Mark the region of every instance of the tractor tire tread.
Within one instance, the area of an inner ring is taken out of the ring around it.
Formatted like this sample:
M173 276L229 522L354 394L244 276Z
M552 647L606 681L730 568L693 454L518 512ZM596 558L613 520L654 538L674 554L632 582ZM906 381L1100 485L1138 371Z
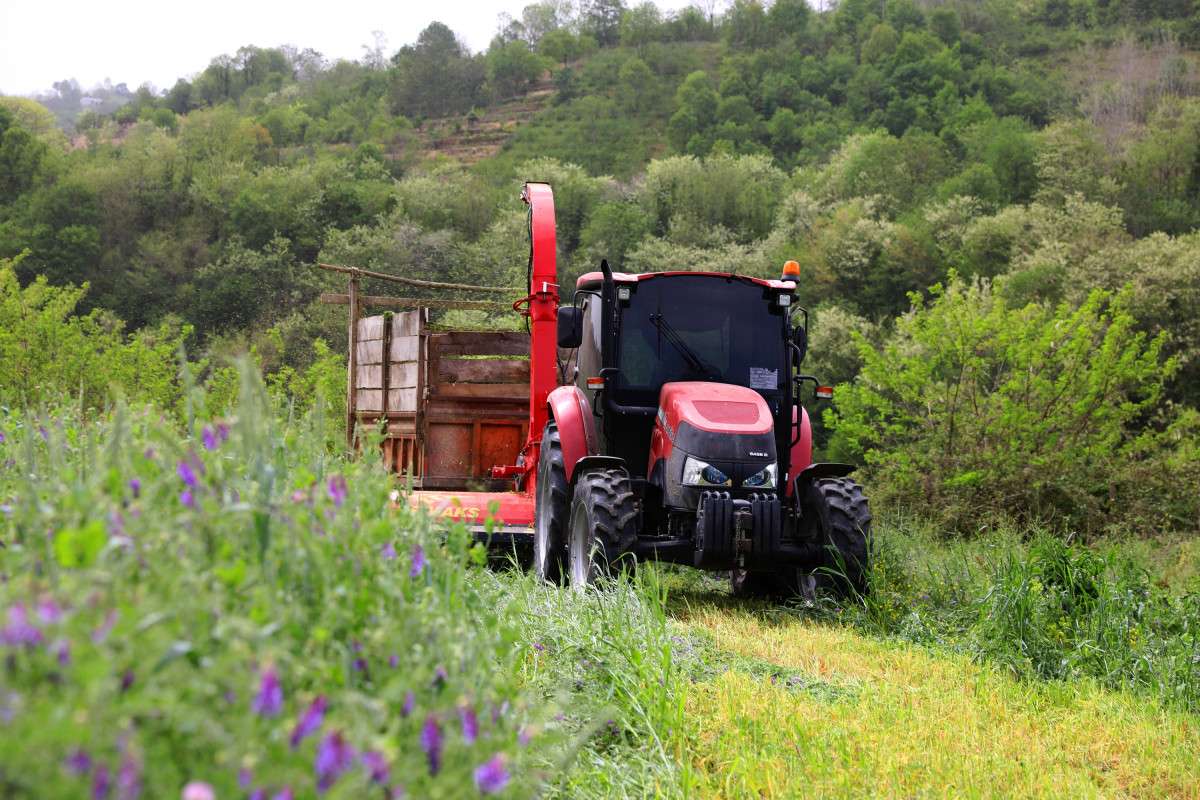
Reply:
M547 461L545 471L539 464L539 481L545 480L549 488L551 545L549 563L542 565L536 562L537 556L535 543L535 570L540 578L556 583L562 583L565 577L563 568L566 560L565 547L566 526L568 522L570 487L566 477L565 466L560 436L555 422L550 420L543 431L541 452ZM542 509L535 507L535 514L542 513Z
M826 547L831 546L837 552L827 551L823 565L827 570L844 571L849 587L840 577L826 573L824 582L843 595L848 588L860 593L865 592L870 553L870 531L872 519L868 501L860 485L850 477L817 479L811 489L821 496L827 510L828 525Z
M627 475L621 470L609 469L591 470L579 478L576 484L575 493L577 500L590 504L595 536L606 562L600 566L602 571L610 571L615 564L627 569L633 565L633 559L625 556L631 554L636 544L638 535L636 522L639 512L637 499Z

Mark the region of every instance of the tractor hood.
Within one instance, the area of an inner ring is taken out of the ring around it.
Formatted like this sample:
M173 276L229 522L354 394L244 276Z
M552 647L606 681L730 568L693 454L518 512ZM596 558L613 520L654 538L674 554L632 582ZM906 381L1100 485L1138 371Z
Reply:
M762 396L752 389L740 386L708 382L688 382L668 382L662 386L659 403L660 421L664 423L672 439L682 423L705 432L723 434L770 434L774 426L768 406Z
M717 469L730 479L729 489L737 496L757 490L743 487L743 482L777 460L773 421L768 405L759 393L746 387L710 382L671 382L663 385L660 394L660 404L651 442L649 473L652 481L663 487L666 505L677 508L696 509L702 487L682 484L685 463L689 457L694 457Z

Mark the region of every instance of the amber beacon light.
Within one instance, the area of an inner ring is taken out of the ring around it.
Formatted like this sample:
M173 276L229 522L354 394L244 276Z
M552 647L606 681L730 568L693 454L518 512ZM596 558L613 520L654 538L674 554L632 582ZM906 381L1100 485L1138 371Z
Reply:
M781 280L786 281L796 281L800 273L800 265L794 260L787 260L783 266Z

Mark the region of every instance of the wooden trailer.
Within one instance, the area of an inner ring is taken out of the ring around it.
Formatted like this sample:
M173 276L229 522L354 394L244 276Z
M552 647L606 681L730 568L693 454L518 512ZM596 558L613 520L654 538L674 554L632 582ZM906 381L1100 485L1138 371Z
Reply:
M445 329L430 324L430 309L461 308L513 315L512 302L415 298L363 295L359 290L359 279L366 277L425 287L516 294L521 290L434 283L323 263L320 268L349 274L348 293L321 295L324 302L350 306L347 408L347 446L361 449L367 431L379 431L385 463L414 489L413 500L438 515L466 522L477 530L523 539L532 535L532 509L524 495L515 492L514 476L495 477L496 466L515 465L529 438L530 336L523 332Z
M396 313L364 317L358 320L352 415L354 430L381 428L385 461L392 470L409 477L414 488L440 490L505 490L512 482L490 478L493 465L514 464L527 437L529 380L528 336L509 332L435 330L428 323L428 308Z
M349 306L348 408L347 435L350 447L360 447L366 426L378 426L387 463L414 485L406 500L412 505L466 523L476 534L493 542L532 545L541 436L549 418L549 397L558 384L559 370L556 346L558 296L553 192L548 184L528 182L520 195L529 210L530 251L527 286L523 289L428 281L324 263L318 267L349 275L347 294L323 294L321 300ZM431 308L483 309L498 314L518 314L525 321L526 333L438 330L428 323ZM441 293L502 295L504 302L489 301L362 296L358 290L362 278L398 283ZM363 317L363 308L402 311Z

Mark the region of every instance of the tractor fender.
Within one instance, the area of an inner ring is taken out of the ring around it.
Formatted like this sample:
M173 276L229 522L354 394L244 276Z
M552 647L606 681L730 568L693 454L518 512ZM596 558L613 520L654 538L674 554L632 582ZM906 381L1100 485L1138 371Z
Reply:
M811 423L807 410L797 404L793 407L792 422L792 444L790 449L788 475L799 477L812 463L812 434ZM789 497L792 493L794 481L788 484L786 492Z
M611 469L620 471L629 478L628 470L624 459L615 456L593 455L583 456L575 465L574 476L570 480L572 487L581 476L594 469Z
M794 487L797 491L803 484L824 478L833 478L844 477L857 469L855 465L833 462L820 462L811 464L798 474L794 482ZM788 486L789 490L793 490L793 486Z
M555 421L561 442L566 478L570 483L576 471L576 466L580 460L599 453L598 437L590 402L582 390L573 385L558 387L549 393L547 401L551 418Z

